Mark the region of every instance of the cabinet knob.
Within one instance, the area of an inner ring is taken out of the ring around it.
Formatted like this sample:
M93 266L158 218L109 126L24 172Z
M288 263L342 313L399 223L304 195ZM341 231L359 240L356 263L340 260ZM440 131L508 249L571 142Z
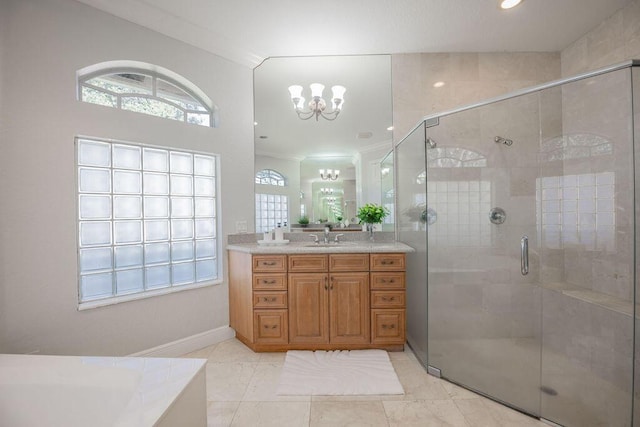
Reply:
M395 299L395 297L382 297L382 300L385 301L394 301Z
M268 261L263 261L263 265L267 266L271 266L276 265L276 262L275 261L271 261L267 262Z
M264 328L265 329L272 329L272 330L277 328L277 325L266 325L265 323Z
M262 284L274 284L277 282L274 280L266 280L265 278L262 282L264 283Z
M390 325L382 324L382 329L395 329L395 325L393 324Z
M263 297L263 301L266 302L275 302L276 300L276 298L274 297L269 298L267 297Z

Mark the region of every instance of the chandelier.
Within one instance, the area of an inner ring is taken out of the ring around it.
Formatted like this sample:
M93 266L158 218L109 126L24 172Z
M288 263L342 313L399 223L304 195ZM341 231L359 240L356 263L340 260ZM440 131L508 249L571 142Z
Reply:
M341 111L344 100L345 87L337 85L331 88L333 93L332 102L332 111L326 111L327 103L322 97L325 86L319 83L314 83L310 85L311 93L311 99L308 104L309 110L305 110L305 99L302 95L303 86L297 85L293 85L288 88L296 113L301 120L307 120L315 116L316 122L320 116L327 120L335 120Z
M340 171L336 169L337 170L329 169L319 169L319 173L320 177L324 180L330 180L334 181L338 179Z

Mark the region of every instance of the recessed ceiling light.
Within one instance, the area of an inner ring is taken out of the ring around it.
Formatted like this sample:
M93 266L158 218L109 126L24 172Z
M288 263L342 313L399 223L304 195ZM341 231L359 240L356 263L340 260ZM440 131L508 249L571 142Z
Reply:
M393 126L389 126L387 129L389 131L391 131L395 128Z
M259 138L264 140L269 138L267 137L269 136L264 135L260 135Z
M372 137L373 135L373 133L371 132L360 132L357 134L357 138L360 139L368 139Z
M444 86L445 84L445 82L441 81L439 81L433 84L434 89L435 88L439 88Z
M254 123L254 127L255 126L259 125L257 124L259 123L254 121L253 125Z
M501 0L500 5L501 8L504 9L509 9L514 7L518 5L523 1L521 0Z

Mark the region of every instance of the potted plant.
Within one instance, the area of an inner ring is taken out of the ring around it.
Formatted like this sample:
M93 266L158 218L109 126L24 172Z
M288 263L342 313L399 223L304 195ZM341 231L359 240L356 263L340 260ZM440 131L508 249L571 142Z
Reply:
M305 215L299 218L298 223L303 228L308 226L309 222L309 218Z
M369 237L372 242L373 240L373 224L382 223L383 219L388 215L388 210L382 206L370 203L368 203L361 207L360 207L356 216L357 216L360 222L366 224L366 228L369 233Z

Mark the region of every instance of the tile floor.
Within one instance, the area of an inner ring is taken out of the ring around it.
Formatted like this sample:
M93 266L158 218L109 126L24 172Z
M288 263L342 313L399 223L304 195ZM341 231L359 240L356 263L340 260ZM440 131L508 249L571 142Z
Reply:
M404 352L390 352L390 358L405 391L404 396L276 396L276 389L286 353L255 353L236 339L231 339L183 356L209 359L206 367L208 412L208 426L294 426L403 426L462 426L511 427L546 426L542 423L462 388L427 374L408 347Z

